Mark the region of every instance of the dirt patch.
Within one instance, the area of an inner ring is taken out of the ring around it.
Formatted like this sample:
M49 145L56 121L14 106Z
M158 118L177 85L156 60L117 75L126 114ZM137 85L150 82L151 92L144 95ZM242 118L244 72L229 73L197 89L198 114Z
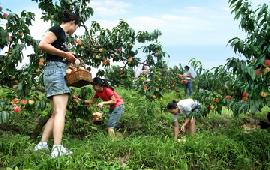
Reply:
M244 124L241 126L243 129L245 133L249 133L254 130L260 128L260 125L259 124L255 124L247 123L245 124Z
M261 124L259 123L262 121L252 118L247 118L243 120L244 124L240 127L242 127L244 131L244 133L249 133L257 129L261 128Z
M126 167L127 163L131 157L131 153L129 151L127 154L122 157L119 158L119 162L122 167Z

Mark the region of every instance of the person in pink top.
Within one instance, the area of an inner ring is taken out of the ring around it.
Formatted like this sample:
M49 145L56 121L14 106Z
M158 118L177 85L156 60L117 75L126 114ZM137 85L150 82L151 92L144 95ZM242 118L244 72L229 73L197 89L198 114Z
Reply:
M123 100L109 85L107 81L98 77L95 77L92 82L93 88L95 91L96 92L92 100L88 100L84 101L87 103L91 103L91 104L95 103L98 98L102 99L103 101L97 104L97 107L101 108L105 105L109 105L110 109L108 115L109 113L109 118L107 123L108 129L108 134L111 136L115 136L114 129L118 123L124 111L124 104Z

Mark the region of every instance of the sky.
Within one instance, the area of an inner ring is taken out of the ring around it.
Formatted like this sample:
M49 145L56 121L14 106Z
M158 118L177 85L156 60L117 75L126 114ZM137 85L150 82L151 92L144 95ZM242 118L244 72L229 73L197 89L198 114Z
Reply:
M90 5L94 10L94 15L88 22L90 26L90 21L96 21L100 23L102 27L111 28L117 25L121 19L127 22L136 31L152 31L156 28L163 33L159 40L165 50L171 57L166 59L170 67L178 64L186 65L192 57L201 61L204 68L212 68L226 63L226 59L232 57L238 57L227 43L231 38L236 37L244 38L245 34L239 27L239 21L235 21L228 4L228 0L91 0ZM0 0L0 5L15 12L19 12L23 10L34 12L36 15L36 20L30 28L32 36L40 40L51 24L45 23L40 19L41 13L36 2L29 0ZM254 8L263 3L269 3L269 0L251 0ZM80 35L84 31L79 28L75 33Z

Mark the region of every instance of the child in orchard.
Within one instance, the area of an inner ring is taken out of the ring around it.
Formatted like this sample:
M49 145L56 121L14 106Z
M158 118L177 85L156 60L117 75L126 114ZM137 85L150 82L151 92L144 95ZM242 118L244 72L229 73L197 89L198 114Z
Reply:
M124 111L124 107L123 100L109 85L107 81L98 77L94 77L92 85L93 85L93 88L96 92L92 100L85 100L85 103L91 103L91 104L96 102L96 99L100 98L104 101L97 104L97 107L101 108L105 105L109 105L110 106L109 115L109 119L107 124L108 128L108 132L109 136L115 136L114 129L119 121Z
M195 121L194 114L192 113L198 112L198 111L200 108L200 104L198 101L191 99L184 99L186 100L181 100L178 102L174 100L172 102L168 103L167 108L169 112L173 115L174 128L173 129L174 139L176 140L178 139L179 131L179 126L178 119L179 115L183 115L185 118L185 120L180 129L182 132L186 132L189 134L194 135L196 131Z

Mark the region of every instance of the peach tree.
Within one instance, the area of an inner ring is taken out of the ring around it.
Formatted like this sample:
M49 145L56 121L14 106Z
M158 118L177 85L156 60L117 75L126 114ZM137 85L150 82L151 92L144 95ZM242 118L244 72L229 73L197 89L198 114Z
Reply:
M119 24L111 29L103 28L97 21L92 21L90 26L86 25L88 19L92 16L93 12L92 8L90 6L91 2L86 0L64 1L60 1L60 4L55 4L51 1L37 0L35 1L39 3L39 7L44 11L42 19L59 23L59 18L57 14L61 13L63 9L68 9L74 11L82 16L81 25L84 29L84 34L80 36L70 37L69 40L69 45L74 53L83 60L86 65L93 67L97 67L101 66L106 69L115 61L124 65L121 69L122 74L131 69L136 67L140 64L145 64L156 69L164 67L164 58L168 56L163 50L162 46L157 39L161 36L161 32L155 29L153 32L141 31L136 32L133 28L131 28L127 22L120 20ZM100 69L97 74L99 76L104 76L105 72L105 69ZM159 83L155 83L150 86L159 88ZM121 81L126 81L123 76Z
M270 104L269 92L270 92L269 86L270 84L269 80L270 72L270 49L268 45L270 36L270 26L269 28L270 20L270 15L268 5L264 4L258 7L254 10L249 0L229 0L228 2L235 19L240 21L240 27L246 34L246 38L244 39L237 37L232 38L229 42L235 53L242 57L228 58L226 65L221 66L210 70L203 70L201 66L197 62L193 62L199 74L197 80L197 89L195 95L203 101L208 110L215 110L221 113L221 108L225 105L237 115L241 113L248 113L246 112L254 113L261 110L262 107Z
M158 40L161 32L155 29L153 32L141 31L137 32L129 26L130 25L121 19L119 24L112 29L102 28L98 22L94 21L87 25L88 21L93 14L93 9L91 8L89 0L70 0L60 1L56 3L51 0L32 0L37 2L38 6L42 11L42 20L51 22L51 24L60 24L60 15L63 9L67 9L78 13L81 17L81 25L84 29L84 34L80 36L69 37L69 48L89 66L94 67L102 66L105 68L110 66L112 62L120 62L124 63L123 72L135 67L142 63L149 65L154 70L164 67L164 58L167 56ZM3 22L0 28L1 39L0 44L1 49L7 48L7 52L0 57L1 68L0 69L0 85L6 87L10 88L16 92L9 100L16 98L24 100L35 100L35 112L43 110L48 107L44 99L44 88L42 84L42 72L45 62L43 53L38 48L39 41L32 37L29 28L35 19L35 14L27 11L23 11L19 14L13 13L10 10L1 8L0 13L1 24ZM17 67L19 62L24 61L22 60L27 57L31 60L29 63L19 70ZM33 48L34 53L28 56L25 57L22 50L26 48ZM159 88L159 83L152 84L153 89ZM101 76L104 75L104 68L97 74Z
M270 74L270 50L269 46L270 30L269 26L270 22L270 14L269 9L267 4L263 4L253 11L253 9L250 1L244 0L229 0L229 4L236 19L240 21L240 26L244 32L245 31L247 35L245 39L241 39L237 37L234 38L229 41L230 45L233 47L234 51L244 57L244 59L234 58L229 59L227 65L237 77L237 80L243 83L240 91L245 92L248 94L247 106L247 110L254 112L261 109L265 105L269 105L270 103L269 89L270 81L269 82Z

